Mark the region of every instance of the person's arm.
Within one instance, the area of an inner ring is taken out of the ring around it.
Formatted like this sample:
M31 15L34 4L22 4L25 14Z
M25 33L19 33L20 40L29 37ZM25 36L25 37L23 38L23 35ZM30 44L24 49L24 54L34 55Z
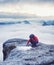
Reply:
M26 45L28 45L30 41L31 40L28 40Z

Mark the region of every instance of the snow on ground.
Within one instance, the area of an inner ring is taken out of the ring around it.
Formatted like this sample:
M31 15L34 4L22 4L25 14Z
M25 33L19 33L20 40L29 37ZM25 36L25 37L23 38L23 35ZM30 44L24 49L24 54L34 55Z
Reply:
M17 49L23 51L29 50L33 47L29 46L19 46L21 47L17 46Z

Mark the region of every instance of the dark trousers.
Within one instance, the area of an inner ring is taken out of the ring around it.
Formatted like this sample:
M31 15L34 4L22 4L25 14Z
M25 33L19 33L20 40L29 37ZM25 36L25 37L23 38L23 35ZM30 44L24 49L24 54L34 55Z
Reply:
M32 47L36 47L38 43L39 42L31 42L32 46L31 44Z

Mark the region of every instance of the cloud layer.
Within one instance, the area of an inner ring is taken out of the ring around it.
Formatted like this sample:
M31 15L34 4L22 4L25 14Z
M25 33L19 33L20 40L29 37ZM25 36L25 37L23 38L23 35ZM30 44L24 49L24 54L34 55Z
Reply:
M38 2L39 3L44 3L42 2L46 3L44 2L54 3L54 0L0 0L0 4L4 3L2 4L7 3L16 3L20 2L21 3L26 3L24 2L28 3L26 2L30 3L34 3Z
M18 0L0 0L0 4L5 3L16 3L20 1Z
M11 18L15 19L20 18L35 18L36 16L31 14L27 14L15 13L8 13L0 12L0 18Z
M4 12L4 13L0 14L0 18L4 18L5 17L5 18L12 18L13 17L13 18L18 18L19 17L20 18L20 17L23 18L23 17L28 17L28 16L31 17L32 15L31 14L33 14L35 16L35 15L38 15L38 16L54 16L54 0L0 0L0 13L2 12ZM19 16L18 15L15 15L15 14L11 15L11 14L7 14L7 11L8 13L18 13L19 14ZM21 16L23 15L26 14L25 16ZM20 15L19 13L21 13ZM5 14L4 14L5 13ZM7 14L7 15L6 14ZM27 14L28 14L28 15ZM29 14L30 14L30 15ZM30 15L31 15L31 16Z

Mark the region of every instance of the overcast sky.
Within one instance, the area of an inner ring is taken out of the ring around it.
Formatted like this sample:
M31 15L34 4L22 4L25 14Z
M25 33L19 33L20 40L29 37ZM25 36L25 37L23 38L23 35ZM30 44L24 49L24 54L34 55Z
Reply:
M0 13L12 13L12 14L14 13L19 14L17 13L23 14L27 14L25 15L30 14L38 16L54 16L54 0L0 0Z
M54 0L0 0L0 3L12 3L23 2L31 2L29 3L34 2L32 3L39 2L54 2Z

